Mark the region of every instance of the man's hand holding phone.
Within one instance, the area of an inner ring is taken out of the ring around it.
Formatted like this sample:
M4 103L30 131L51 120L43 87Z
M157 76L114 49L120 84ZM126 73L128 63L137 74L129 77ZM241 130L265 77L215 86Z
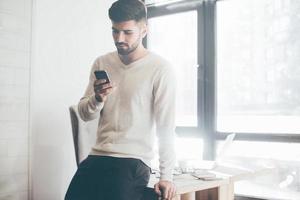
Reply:
M94 73L96 77L96 79L94 82L94 89L96 100L99 102L105 102L106 100L108 95L113 91L114 87L111 82L106 71L102 70L100 71L95 71Z

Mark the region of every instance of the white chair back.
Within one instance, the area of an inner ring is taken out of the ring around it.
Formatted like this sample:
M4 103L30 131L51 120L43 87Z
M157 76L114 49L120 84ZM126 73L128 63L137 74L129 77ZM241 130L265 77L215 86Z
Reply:
M69 107L72 129L74 146L77 165L87 157L90 152L93 145L95 144L98 124L99 119L98 118L94 120L88 122L84 122L80 117L78 111L77 105L74 105Z

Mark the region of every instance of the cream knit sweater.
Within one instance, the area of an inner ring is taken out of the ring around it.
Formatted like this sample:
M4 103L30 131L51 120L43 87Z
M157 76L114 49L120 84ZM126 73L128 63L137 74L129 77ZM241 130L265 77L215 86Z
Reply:
M154 145L155 135L158 137L159 157L161 180L167 180L172 181L172 172L175 161L174 143L175 115L175 90L176 86L175 74L169 63L159 56L151 52L142 58L128 65L123 64L116 51L100 57L96 59L91 70L89 83L84 96L80 101L78 106L79 114L84 121L88 121L96 118L100 115L97 133L97 140L90 154L141 159L144 163L150 166L150 162L154 155ZM100 103L96 101L93 90L93 84L95 79L94 74L94 70L106 70L116 88L108 97L106 103Z

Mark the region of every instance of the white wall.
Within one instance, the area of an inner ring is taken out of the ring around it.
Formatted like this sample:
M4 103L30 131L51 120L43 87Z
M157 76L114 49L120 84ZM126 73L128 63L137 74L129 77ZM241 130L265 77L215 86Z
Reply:
M32 172L32 200L59 200L63 198L69 183L76 169L71 133L71 128L68 107L73 104L77 103L83 94L88 81L89 73L91 65L96 57L109 51L115 50L111 37L111 26L106 12L113 0L34 0L33 7L33 46L31 82L31 102L30 112L32 140L31 150L32 156L31 168Z
M27 200L28 192L28 176L29 178L28 167L29 156L28 149L29 133L28 129L29 113L29 95L30 63L30 49L31 27L31 12L32 0L1 0L0 3L0 199L11 200Z

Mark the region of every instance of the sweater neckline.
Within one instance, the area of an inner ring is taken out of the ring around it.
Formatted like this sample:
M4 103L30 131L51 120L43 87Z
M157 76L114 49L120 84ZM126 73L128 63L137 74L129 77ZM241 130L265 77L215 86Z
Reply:
M126 69L131 68L143 62L150 56L151 52L150 53L149 49L146 55L131 63L126 65L126 64L123 63L118 54L116 50L114 53L115 58L116 57L118 62L122 68Z

